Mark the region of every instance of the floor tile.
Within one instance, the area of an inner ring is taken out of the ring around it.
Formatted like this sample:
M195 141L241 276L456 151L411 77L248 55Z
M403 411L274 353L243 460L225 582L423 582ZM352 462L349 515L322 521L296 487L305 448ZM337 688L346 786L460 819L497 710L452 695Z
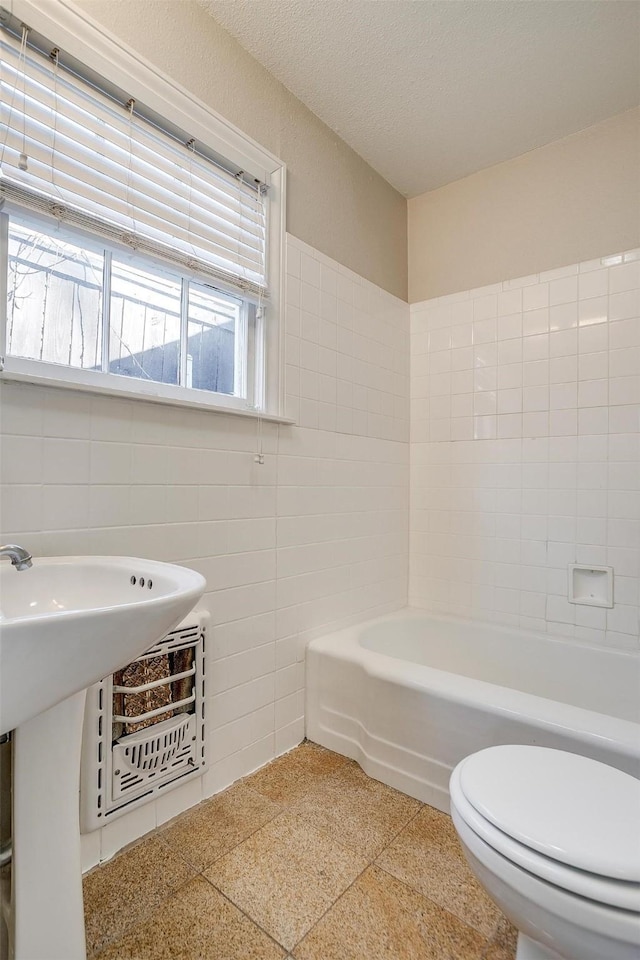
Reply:
M295 809L305 814L309 821L328 832L340 842L350 846L370 859L376 856L413 817L423 807L420 802L368 777L357 765L353 764L342 768L324 781L321 788L300 800Z
M353 762L312 742L307 741L287 754L277 758L265 767L245 779L245 783L258 792L283 805L290 805L321 788L325 779Z
M292 948L367 865L367 860L293 812L288 812L273 820L228 854L215 862L204 874L209 880L281 944L288 949Z
M96 953L105 945L123 934L128 927L144 918L174 889L195 875L195 870L156 836L152 836L86 876L83 883L87 950L89 955Z
M482 957L482 960L515 960L517 945L517 941L518 931L505 917L501 917L495 930Z
M285 952L205 880L199 876L183 886L168 899L145 921L137 925L123 938L106 949L100 956L100 960L279 960L285 956Z
M481 956L481 960L515 960L516 954L515 949L512 951L508 951L492 943L491 942Z
M376 867L369 867L346 892L293 951L296 960L479 960L487 942L480 934L435 904Z
M386 871L457 916L464 922L473 926L486 937L493 935L501 913L486 894L469 869L463 854L450 817L431 807L424 807L377 859L376 863Z
M216 859L226 853L279 813L281 809L279 805L257 793L244 783L238 783L223 793L199 805L195 809L180 817L160 834L161 838L201 872Z
M85 878L85 906L89 957L101 960L415 960L515 960L515 931L494 907L469 872L450 817L368 777L356 763L308 742L181 817Z

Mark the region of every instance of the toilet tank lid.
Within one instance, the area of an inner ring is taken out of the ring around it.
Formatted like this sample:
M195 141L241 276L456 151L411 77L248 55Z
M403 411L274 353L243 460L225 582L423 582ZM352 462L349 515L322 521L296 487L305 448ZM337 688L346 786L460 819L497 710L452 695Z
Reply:
M586 757L554 749L520 745L503 745L485 749L466 758L460 765L460 786L466 798L481 816L512 838L551 859L602 876L640 883L640 781L617 769Z

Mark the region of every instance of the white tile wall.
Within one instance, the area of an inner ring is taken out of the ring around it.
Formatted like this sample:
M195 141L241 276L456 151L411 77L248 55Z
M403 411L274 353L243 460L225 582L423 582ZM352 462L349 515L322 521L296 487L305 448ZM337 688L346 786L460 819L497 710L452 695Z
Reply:
M209 581L204 603L212 615L209 719L212 765L204 777L84 838L85 866L108 857L138 836L298 743L304 735L303 651L306 640L317 633L406 604L408 557L408 306L290 236L287 245L287 412L300 420L297 427L262 424L265 465L256 464L257 422L225 415L13 383L2 385L1 536L29 547L34 554L129 554L188 564L203 573Z
M408 354L409 339L406 304L299 241L288 245L287 325L286 348L287 374L287 414L297 420L301 426L396 441L407 441L409 409L407 400Z
M634 251L421 303L411 306L411 432L410 603L433 610L497 621L622 648L639 647L640 519L640 251ZM566 566L571 561L613 565L615 572L615 606L610 610L568 604Z

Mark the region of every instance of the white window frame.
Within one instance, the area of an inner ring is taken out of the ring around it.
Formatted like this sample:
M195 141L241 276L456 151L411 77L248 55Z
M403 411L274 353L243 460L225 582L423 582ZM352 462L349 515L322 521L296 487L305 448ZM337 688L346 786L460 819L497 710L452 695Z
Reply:
M67 0L0 0L12 14L41 34L52 39L70 55L91 66L92 70L130 92L131 96L171 122L190 131L195 138L266 184L267 220L266 261L269 294L261 314L256 317L253 336L248 346L255 377L247 400L208 392L41 362L6 356L6 270L0 270L0 359L2 379L19 380L73 389L208 409L290 423L284 415L284 268L286 167L283 163L186 90L98 26L86 13ZM6 263L6 227L3 235L0 231L0 253Z

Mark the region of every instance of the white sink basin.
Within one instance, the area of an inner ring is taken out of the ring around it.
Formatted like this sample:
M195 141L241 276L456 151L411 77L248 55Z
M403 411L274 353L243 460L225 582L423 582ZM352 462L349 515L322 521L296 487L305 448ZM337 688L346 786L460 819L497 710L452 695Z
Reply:
M18 572L7 563L0 566L0 733L5 733L135 659L178 623L202 595L207 583L199 573L180 566L135 558L111 557L61 557L34 559L32 568Z

